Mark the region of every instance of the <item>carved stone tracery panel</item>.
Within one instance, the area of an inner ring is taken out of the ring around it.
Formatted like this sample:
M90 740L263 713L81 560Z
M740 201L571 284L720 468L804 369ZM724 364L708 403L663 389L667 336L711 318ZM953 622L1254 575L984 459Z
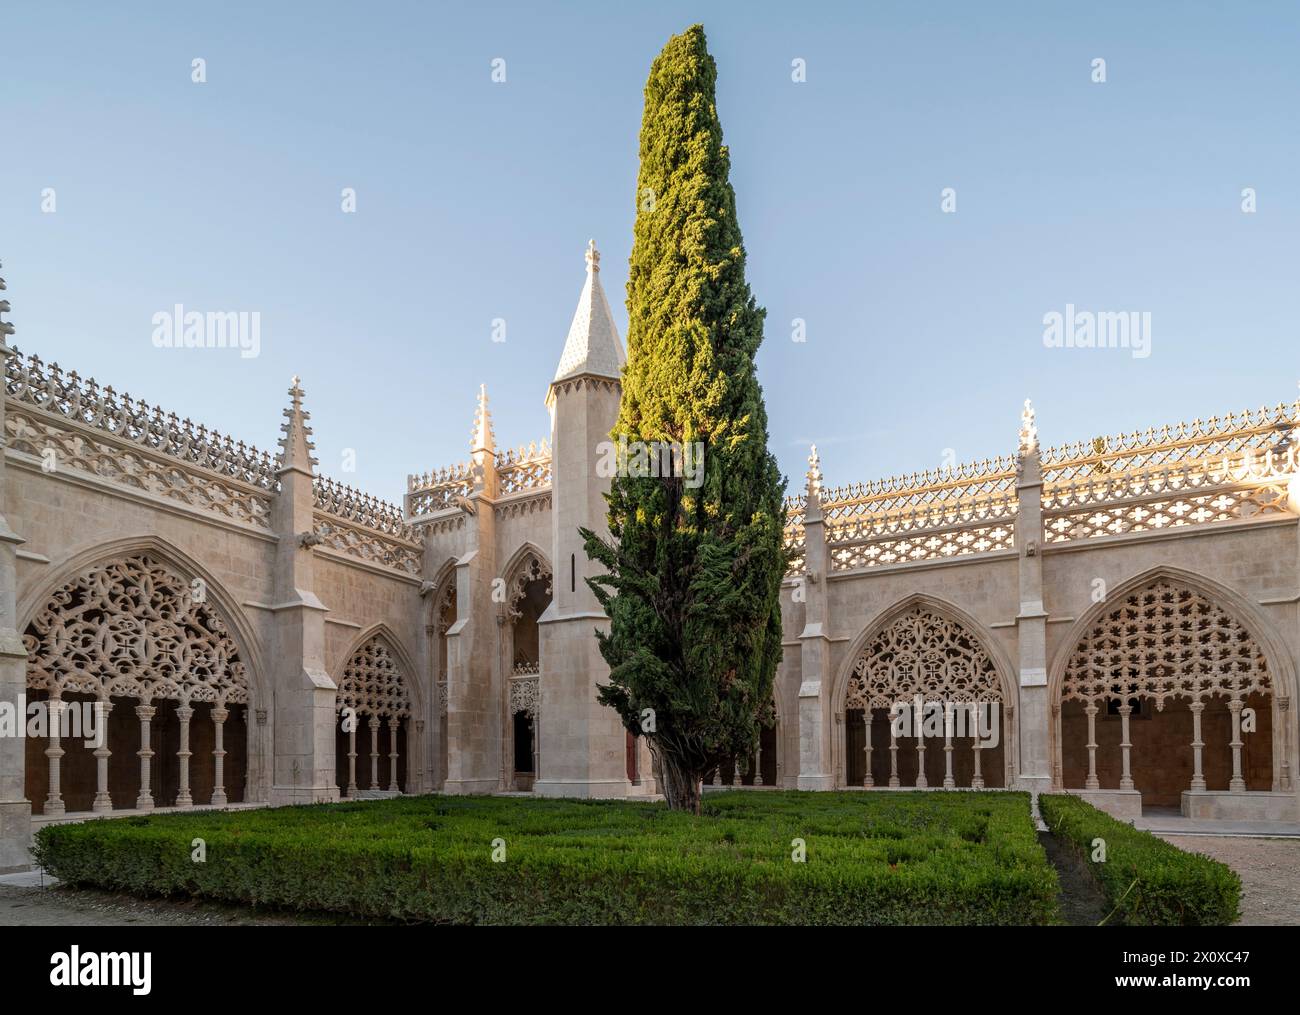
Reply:
M863 651L850 676L844 709L887 708L920 694L924 701L965 702L1002 702L1003 696L996 666L979 639L962 625L921 604L904 612L873 637Z
M29 688L51 692L132 697L145 702L155 699L213 703L219 706L248 703L247 671L224 622L213 609L200 582L192 583L144 552L86 569L55 592L29 624L23 638L28 653L27 680Z
M410 699L400 666L382 636L374 635L355 651L344 670L344 675L339 687L337 708L351 707L359 714L383 718L408 718L411 714Z
M1222 607L1194 589L1163 578L1124 597L1123 603L1100 619L1077 644L1069 660L1062 688L1062 699L1102 704L1109 699L1149 698L1162 711L1166 700L1181 697L1200 702L1217 694L1238 702L1253 693L1271 693L1272 687L1264 653L1247 629Z
M545 581L545 593L548 598L553 595L553 577L550 567L535 554L530 554L517 570L514 578L510 585L507 613L512 623L518 621L522 616L520 605L527 594L528 586L537 581Z

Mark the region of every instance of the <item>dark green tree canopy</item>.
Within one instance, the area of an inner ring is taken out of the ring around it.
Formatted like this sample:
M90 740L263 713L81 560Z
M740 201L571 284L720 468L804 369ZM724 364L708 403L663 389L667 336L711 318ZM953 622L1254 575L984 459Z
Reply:
M612 621L609 633L598 635L612 676L600 699L619 711L630 730L647 735L660 763L668 801L687 790L673 782L695 782L720 761L751 752L767 714L780 647L779 589L786 563L782 542L784 484L768 447L767 420L754 362L765 319L745 280L745 255L715 100L716 68L700 25L671 39L650 69L641 134L636 226L628 286L628 362L615 438L635 442L669 442L702 450L702 462L686 459L685 476L616 476L609 497L610 543L584 531L588 553L608 571L590 583Z

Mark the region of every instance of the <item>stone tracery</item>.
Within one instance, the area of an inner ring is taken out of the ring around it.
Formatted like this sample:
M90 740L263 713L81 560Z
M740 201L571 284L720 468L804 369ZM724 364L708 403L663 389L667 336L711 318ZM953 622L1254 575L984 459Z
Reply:
M338 695L338 708L351 707L358 713L381 718L405 719L411 715L409 695L398 663L382 636L376 635L369 639L354 652L345 669Z
M203 728L212 730L210 804L225 805L226 721L238 717L231 710L247 705L249 692L246 666L223 620L209 603L206 586L199 579L191 583L146 551L86 568L55 590L30 622L22 638L28 655L27 687L46 694L52 713L59 714L68 696L85 695L96 699L98 735L94 752L96 790L90 809L99 812L113 810L109 766L118 725L109 725L116 698L135 699L139 731L139 791L134 807L147 811L155 806L153 793L160 771L154 768L150 736L154 721L170 726L174 717L179 741L177 751L162 760L165 766L176 760L175 804L191 807L190 735L197 705L211 706L203 713ZM56 728L51 727L45 750L49 791L42 812L53 815L65 813L62 759L67 752ZM176 708L166 715L155 702L176 702Z
M1103 789L1098 752L1101 747L1103 766L1119 746L1118 791L1143 793L1143 801L1177 802L1181 792L1205 793L1216 779L1226 780L1229 793L1244 793L1261 775L1246 771L1243 715L1272 698L1274 689L1265 654L1249 630L1225 608L1203 592L1163 576L1125 595L1121 604L1105 612L1078 641L1068 658L1057 709L1058 733L1075 752L1075 773L1082 770L1078 741L1086 729L1084 790L1097 791ZM1137 754L1182 746L1167 737L1182 737L1192 756L1191 778L1180 785L1163 768L1145 769L1133 778L1134 718L1145 717L1144 702L1149 702L1159 714L1173 701L1180 706L1142 738ZM1216 761L1226 739L1231 768L1217 773L1207 769L1205 748L1211 747L1210 762ZM1112 714L1120 719L1118 742L1106 744L1099 722ZM1267 714L1259 719L1270 732L1259 741L1267 765L1272 753L1272 719ZM1283 748L1278 787L1290 790L1290 767ZM1279 694L1276 705L1285 712L1288 698ZM1059 754L1055 779L1063 782ZM1165 729L1165 740L1155 739ZM1073 703L1070 715L1063 707Z
M1218 604L1194 590L1163 578L1127 596L1123 604L1107 613L1080 641L1069 659L1061 698L1099 704L1108 699L1152 698L1157 710L1162 710L1167 699L1184 696L1197 702L1218 694L1237 701L1252 693L1270 693L1271 682L1263 652L1245 627Z
M946 789L957 786L959 777L977 790L985 787L980 758L982 750L997 750L1001 740L1002 714L1012 712L1004 697L997 667L980 639L962 623L921 602L903 611L874 635L861 652L849 676L841 719L854 718L845 724L843 733L850 769L862 761L861 787L871 788L878 784L872 767L883 754L874 755L873 738L883 747L887 740L888 772L879 775L891 787L902 786L899 752L903 750L894 716L910 717L916 699L942 707L942 721L936 733L927 733L920 715L902 738L915 741L907 745L904 762L915 767L915 787L928 788L926 736L941 735L942 769L933 773ZM955 764L954 755L958 741L969 738L970 743ZM994 734L988 743L981 738Z
M92 694L104 700L111 696L213 703L223 706L248 703L247 670L224 623L208 604L200 583L192 584L145 553L88 568L54 592L29 625L23 639L28 653L28 686L56 695L70 692Z
M910 701L915 694L921 694L924 701L978 702L1003 701L996 666L980 642L962 625L924 606L916 606L902 614L878 633L864 649L851 674L845 701L845 708L888 708L900 701Z

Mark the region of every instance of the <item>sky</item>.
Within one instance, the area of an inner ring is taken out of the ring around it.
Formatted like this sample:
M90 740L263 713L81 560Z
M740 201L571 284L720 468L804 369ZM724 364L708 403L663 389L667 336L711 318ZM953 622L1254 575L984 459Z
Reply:
M671 35L702 22L718 67L718 99L753 290L768 316L759 362L773 449L794 490L802 486L809 442L817 442L830 486L1013 453L1022 400L1033 398L1045 446L1295 399L1300 371L1296 297L1300 262L1300 3L1166 2L607 2L99 4L0 2L0 252L17 347L273 452L291 375L301 375L323 474L398 501L407 475L466 459L478 385L487 384L499 447L549 436L544 402L583 281L586 240L598 242L603 281L623 336L643 88L651 61ZM155 314L184 309L260 314L258 356L227 348L158 348ZM1149 313L1142 343L1113 349L1047 345L1046 320L1076 313Z

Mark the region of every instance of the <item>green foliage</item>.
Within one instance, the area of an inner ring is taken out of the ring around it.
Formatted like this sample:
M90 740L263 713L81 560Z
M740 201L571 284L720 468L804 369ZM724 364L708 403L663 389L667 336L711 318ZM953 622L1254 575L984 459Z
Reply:
M721 760L751 754L767 712L781 641L779 593L787 559L782 543L784 482L768 449L767 417L754 363L765 319L745 280L745 255L715 101L716 68L699 25L670 40L652 66L645 90L637 195L638 209L628 285L629 356L615 438L703 448L702 484L688 486L681 477L616 476L608 496L611 542L583 529L587 552L607 573L589 581L611 621L611 630L598 636L612 675L599 700L618 710L628 728L642 734L641 710L654 709L657 731L648 734L659 759L671 763L664 775L671 804L676 776L696 780Z
M916 924L1037 924L1055 922L1058 886L1030 820L1026 793L812 793L765 791L709 793L704 804L709 821L649 803L473 797L426 797L278 809L174 814L47 826L37 832L36 861L66 882L146 895L195 896L232 902L426 922L466 924L881 925ZM206 863L190 859L195 837L206 841ZM505 839L506 861L492 862L492 843ZM806 843L806 863L791 860L796 838Z
M1186 852L1148 832L1136 829L1110 816L1074 795L1039 795L1040 813L1051 831L1069 841L1083 856L1115 911L1108 921L1136 925L1175 926L1215 926L1232 924L1239 916L1241 880L1229 867L1206 856ZM1106 862L1092 862L1093 842L1099 838L1105 841Z

